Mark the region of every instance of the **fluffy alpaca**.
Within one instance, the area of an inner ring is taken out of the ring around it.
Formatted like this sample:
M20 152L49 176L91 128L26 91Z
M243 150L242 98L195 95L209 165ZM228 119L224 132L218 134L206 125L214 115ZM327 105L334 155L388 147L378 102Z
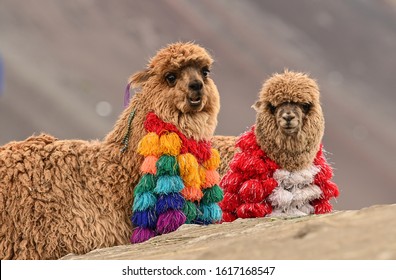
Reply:
M332 207L329 201L332 197L338 196L338 187L330 181L332 175L332 171L323 154L321 142L324 131L324 119L319 99L319 89L315 81L306 74L286 71L283 73L274 75L265 82L259 95L259 99L254 106L257 112L256 123L249 131L240 136L236 142L237 151L230 163L230 168L221 181L221 186L225 192L224 198L220 205L223 211L223 221L232 221L237 218L262 217L267 215L288 217L331 212ZM222 145L217 143L218 148L222 151Z
M112 131L101 141L60 140L45 134L32 137L20 142L12 142L0 147L0 259L56 259L69 253L82 254L97 248L114 246L129 243L132 227L130 219L133 193L133 189L140 177L140 168L143 157L136 152L139 140L146 134L143 124L149 112L153 112L164 121L171 123L186 136L198 140L209 140L215 130L219 108L219 96L216 86L208 74L213 61L205 49L193 43L174 43L160 50L150 61L146 69L131 76L130 81L132 86L141 88L120 116Z
M237 137L235 136L228 136L216 135L211 139L212 145L213 147L219 151L221 160L219 169L218 170L220 177L222 177L226 174L229 169L229 164L233 157L236 151L235 142L236 144Z

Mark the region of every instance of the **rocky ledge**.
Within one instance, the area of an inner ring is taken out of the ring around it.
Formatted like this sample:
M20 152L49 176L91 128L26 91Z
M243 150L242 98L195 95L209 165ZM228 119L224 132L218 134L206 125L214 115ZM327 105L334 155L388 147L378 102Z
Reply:
M339 211L330 214L288 219L258 218L254 219L239 219L233 222L207 226L189 225L184 225L175 232L165 235L159 236L141 244L120 246L95 250L83 255L69 254L62 259L100 259L104 260L163 259L302 259L396 259L396 204L392 205L378 205L358 210Z

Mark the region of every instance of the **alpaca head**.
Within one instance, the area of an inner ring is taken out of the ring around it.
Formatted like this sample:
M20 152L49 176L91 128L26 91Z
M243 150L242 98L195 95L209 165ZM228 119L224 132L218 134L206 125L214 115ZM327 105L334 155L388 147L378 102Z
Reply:
M259 95L259 99L254 106L257 112L256 121L256 135L260 146L265 149L269 156L284 168L290 170L296 170L304 168L311 164L318 150L324 131L324 119L319 99L320 93L317 83L307 75L302 73L287 71L283 73L274 75L265 82Z
M160 50L150 61L146 69L131 76L130 81L134 87L141 87L141 92L135 97L141 100L149 110L153 111L163 120L174 124L187 136L197 140L208 139L213 135L217 122L217 116L220 108L219 99L219 94L217 88L209 75L213 60L206 50L198 45L191 43L174 43Z

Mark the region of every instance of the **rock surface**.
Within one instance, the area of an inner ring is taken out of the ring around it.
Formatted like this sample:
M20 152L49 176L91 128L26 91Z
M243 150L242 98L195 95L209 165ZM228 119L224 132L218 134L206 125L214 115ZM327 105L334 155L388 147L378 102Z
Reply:
M169 234L156 237L144 243L95 250L85 255L67 255L62 259L115 259L119 260L150 259L274 259L396 259L396 204L391 205L377 205L359 210L341 211L329 214L290 219L273 219L269 218L251 219L239 219L231 223L226 223L219 225L202 226L194 225L184 225L177 231Z

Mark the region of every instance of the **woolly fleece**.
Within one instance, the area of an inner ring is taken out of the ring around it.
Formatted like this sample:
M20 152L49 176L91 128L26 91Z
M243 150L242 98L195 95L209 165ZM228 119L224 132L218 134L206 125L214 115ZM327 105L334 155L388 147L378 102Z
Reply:
M143 123L147 113L152 111L168 122L172 123L185 134L198 140L210 140L217 123L217 116L219 109L219 96L216 86L210 77L204 78L202 104L200 110L192 112L186 110L185 101L190 78L184 70L190 67L211 67L213 60L204 48L192 43L174 43L162 49L151 59L147 69L137 73L130 78L131 85L142 88L132 99L129 105L121 114L112 131L101 141L60 140L48 135L33 136L24 141L8 143L0 148L0 259L56 259L70 253L83 254L98 248L128 244L132 229L130 220L133 190L139 179L143 157L136 153L138 143L145 134ZM164 72L174 71L179 75L175 87L169 87L164 78ZM123 147L122 140L126 134L130 139L125 153L119 152ZM128 120L133 110L136 110L130 132L128 128Z

